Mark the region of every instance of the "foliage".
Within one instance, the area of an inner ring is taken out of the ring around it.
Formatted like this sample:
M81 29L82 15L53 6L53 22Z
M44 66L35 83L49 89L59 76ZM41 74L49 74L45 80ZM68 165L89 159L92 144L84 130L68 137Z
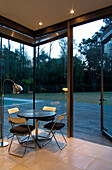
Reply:
M78 54L73 56L73 68L74 72L73 77L74 91L96 91L100 90L100 85L101 73L100 75L101 69L101 55L100 48L101 44L100 39L101 35L112 23L112 17L104 19L105 24L107 24L103 27L90 38L86 39L82 39L82 41L79 45L75 44L75 40L74 39L74 44L75 48L78 48ZM60 52L60 58L55 59L51 58L51 52L53 47L53 43L50 44L49 54L45 52L44 48L43 47L40 51L40 47L38 47L38 52L36 58L36 67L35 71L36 85L36 92L62 92L62 88L67 86L67 38L64 38L59 40ZM33 79L33 62L28 56L26 52L21 50L24 50L24 46L20 51L16 49L15 48L15 52L10 50L10 45L9 43L9 48L3 47L3 65L2 63L3 71L3 79L8 78L12 79L15 82L22 85L24 89L24 92L28 92L32 89ZM107 52L106 54L105 52L104 59L104 80L108 83L109 83L109 79L112 79L112 55L108 56Z
M9 78L10 79L14 81L15 83L20 84L24 87L24 91L25 89L24 85L31 85L32 83L33 77L32 79L33 75L33 67L31 59L29 59L27 53L26 54L25 52L23 56L20 51L17 49L15 49L15 52L12 51L4 46L2 56L3 54L3 65L2 63L3 71L3 79Z

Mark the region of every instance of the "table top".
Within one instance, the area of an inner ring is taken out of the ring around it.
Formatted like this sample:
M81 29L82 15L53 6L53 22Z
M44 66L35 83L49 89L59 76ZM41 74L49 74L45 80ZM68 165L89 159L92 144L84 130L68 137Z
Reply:
M39 120L52 117L56 116L56 112L43 110L37 111L39 110L24 110L26 111L21 111L16 115L19 117L21 117L29 119L38 119Z

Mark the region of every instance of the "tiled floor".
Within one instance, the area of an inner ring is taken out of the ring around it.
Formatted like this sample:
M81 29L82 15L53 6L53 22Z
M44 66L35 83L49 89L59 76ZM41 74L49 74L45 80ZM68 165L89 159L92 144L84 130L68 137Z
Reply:
M38 147L35 149L27 149L27 151L24 157L25 158L19 158L8 154L8 147L2 148L0 148L0 170L82 170L80 169L87 170L112 170L112 147L110 147L93 143L82 140L75 138L67 138L68 145L61 151L58 148L54 140L44 147L45 148L39 149ZM60 142L61 145L63 143L62 139L58 134L57 136ZM16 140L13 146L14 148L18 147L18 144Z

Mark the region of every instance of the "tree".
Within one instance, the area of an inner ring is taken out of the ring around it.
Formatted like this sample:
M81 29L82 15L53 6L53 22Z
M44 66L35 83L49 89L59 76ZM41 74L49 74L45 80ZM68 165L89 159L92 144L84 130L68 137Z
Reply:
M31 59L30 60L26 52L24 52L24 57L21 53L18 49L15 49L15 51L11 51L10 48L6 48L5 45L2 50L3 50L3 68L4 78L2 79L8 78L12 79L15 82L19 84L26 85L26 83L24 82L26 81L29 79L31 79L33 76L33 65ZM24 68L23 65L23 61L24 63ZM28 85L31 86L31 83ZM25 81L24 80L23 82L23 78L25 80ZM24 62L23 59L23 57L24 58ZM25 93L25 90L24 91Z
M93 38L83 39L82 41L79 45L79 51L83 56L84 54L86 65L86 74L88 78L88 81L85 82L85 84L91 84L92 88L91 90L96 91L97 87L97 84L100 83L100 79L99 74L100 76L101 59L100 45L99 38L99 33L97 32L91 37Z
M63 73L64 80L65 79L67 79L67 38L64 38L59 40L60 52L60 57L62 61Z
M86 66L86 70L85 73L87 78L88 76L89 83L86 78L85 81L87 84L91 84L92 86L92 88L95 92L97 89L98 84L100 84L100 75L101 59L101 54L100 50L101 42L100 38L103 32L111 25L112 25L112 17L108 18L107 18L102 21L104 21L106 25L101 27L102 28L98 31L100 32L95 32L95 34L91 37L93 38L83 39L82 38L82 42L79 45L79 50L77 51L81 52L79 53L85 57ZM104 62L106 65L112 62L106 60L110 59L108 58L104 59L105 61ZM109 65L108 66L109 68Z
M82 91L83 89L83 83L84 79L83 81L84 77L84 62L83 64L82 59L81 61L77 55L73 57L73 74L74 72L73 77L74 90L75 92L78 91Z

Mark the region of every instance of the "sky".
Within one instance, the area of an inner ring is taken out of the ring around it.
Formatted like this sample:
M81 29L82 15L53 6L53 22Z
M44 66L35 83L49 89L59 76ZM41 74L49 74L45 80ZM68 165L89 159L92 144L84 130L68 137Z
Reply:
M105 26L105 22L104 24L103 20L99 20L85 24L81 26L78 26L73 29L73 37L76 41L77 45L78 44L82 41L83 38L88 39L86 38L91 38L94 34L96 32L100 30L101 26Z
M73 28L73 40L74 38L77 45L81 42L83 38L87 39L92 37L96 31L97 33L101 27L101 26L105 26L105 22L104 24L103 20L98 20L93 22L92 22L78 26ZM51 58L59 58L60 50L60 48L58 44L58 40L54 42L53 45L51 53ZM26 45L24 46L26 51L27 51L29 57L32 58L33 58L33 48ZM16 42L12 41L11 42L11 50L14 51L15 51L15 48L20 49L20 44ZM50 44L50 43L43 45L45 52L49 54ZM6 47L8 47L8 41L5 39L3 39L3 46L5 43ZM74 56L75 54L76 52L77 54L77 50L74 50Z
M83 38L87 39L92 37L94 34L94 33L99 31L101 27L101 26L105 26L105 23L103 22L103 18L102 20L99 20L85 24L84 24L80 26L74 27L73 30L73 40L74 38L76 43L78 46L80 42L81 43ZM60 53L60 48L58 44L58 41L55 41L54 45L53 43L53 48L51 53L51 57L54 58L58 58L58 57ZM45 49L47 53L48 51L49 53L49 45L47 45ZM74 56L76 52L77 54L78 52L77 50L74 50Z

